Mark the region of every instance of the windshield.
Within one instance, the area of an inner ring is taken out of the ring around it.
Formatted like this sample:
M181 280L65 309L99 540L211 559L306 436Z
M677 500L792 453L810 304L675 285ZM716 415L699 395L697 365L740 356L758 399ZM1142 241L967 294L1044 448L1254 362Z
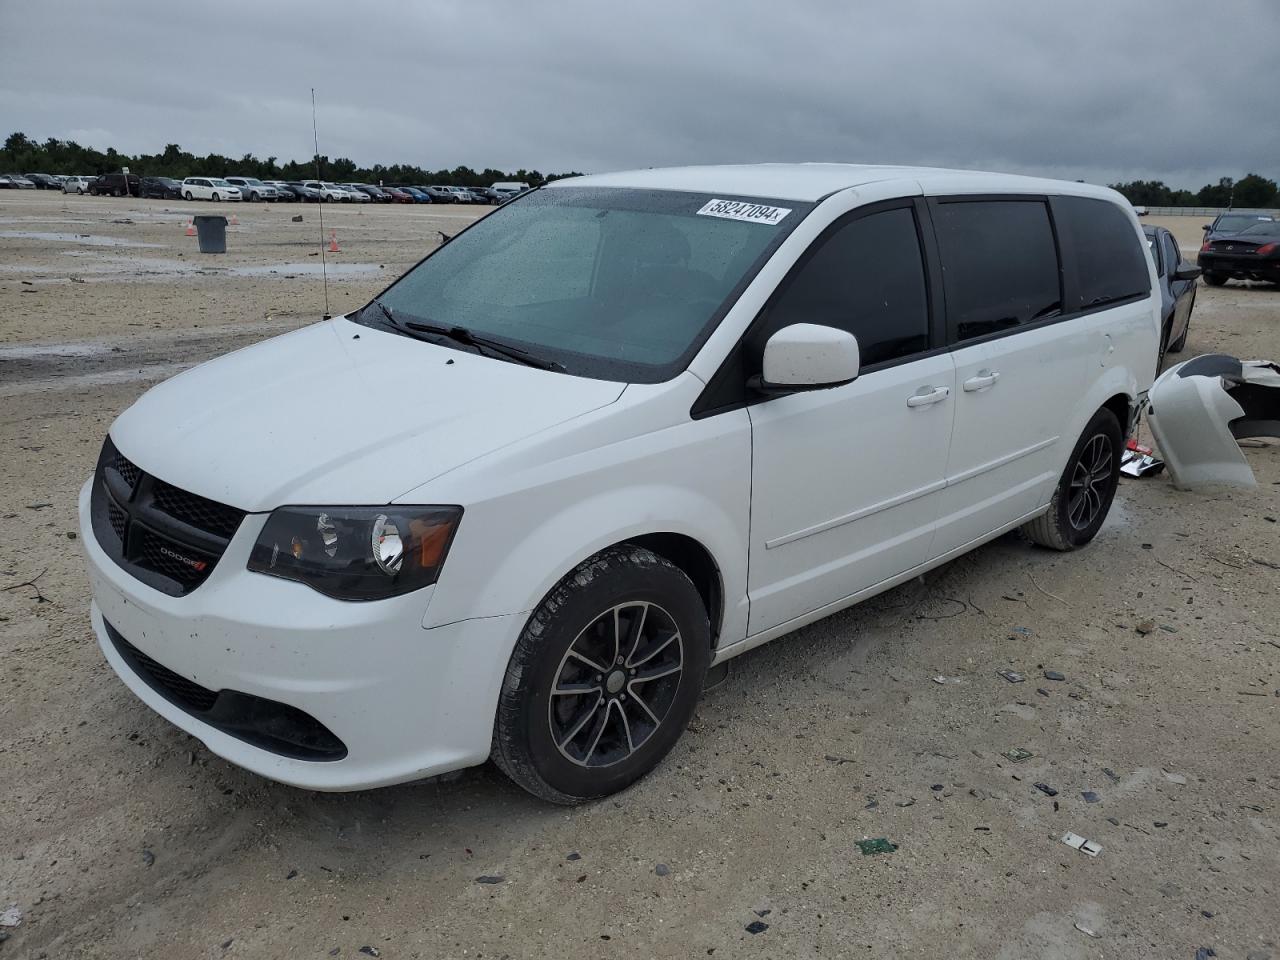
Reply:
M569 373L621 381L660 382L682 370L745 285L812 206L799 202L728 198L693 193L613 188L557 188L532 192L485 217L430 255L379 297L397 320L454 326L516 346L534 356L559 363ZM362 313L361 322L385 323L375 304ZM732 218L757 215L758 221Z
M1218 219L1213 232L1224 233L1241 231L1254 224L1272 222L1272 218L1264 215L1250 214L1230 214L1222 216Z
M229 187L235 186L223 179L211 179L210 183L214 186Z

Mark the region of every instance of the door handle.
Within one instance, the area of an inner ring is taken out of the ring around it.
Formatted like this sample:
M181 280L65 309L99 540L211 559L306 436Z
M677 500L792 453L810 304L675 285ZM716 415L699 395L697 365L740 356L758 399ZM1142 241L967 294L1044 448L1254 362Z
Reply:
M920 407L940 402L946 399L950 393L950 388L946 386L939 387L923 387L915 394L907 398L907 407Z
M967 392L973 392L982 390L991 387L999 380L1000 376L999 372L988 370L981 370L977 375L962 382L963 389Z

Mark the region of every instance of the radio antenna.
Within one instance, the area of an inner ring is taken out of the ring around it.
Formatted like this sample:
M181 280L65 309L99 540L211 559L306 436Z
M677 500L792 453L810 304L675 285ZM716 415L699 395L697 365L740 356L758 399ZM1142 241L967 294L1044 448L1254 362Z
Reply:
M320 167L320 156L318 142L318 131L316 121L315 92L312 86L311 92L314 150L317 183L321 184L317 200L320 226L319 247L322 266L322 279L325 307L323 319L327 320L331 318L327 288L327 266L324 241L323 204L325 199Z

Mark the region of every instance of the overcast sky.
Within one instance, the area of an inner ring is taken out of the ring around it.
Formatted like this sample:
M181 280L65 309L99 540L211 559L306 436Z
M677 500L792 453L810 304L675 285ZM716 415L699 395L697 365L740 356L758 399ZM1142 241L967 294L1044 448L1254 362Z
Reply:
M374 163L596 171L689 163L812 160L909 163L1038 173L1094 181L1151 177L1194 189L1211 179L1253 171L1280 178L1280 0L629 0L555 0L546 4L499 0L385 0L369 5L311 0L116 3L0 0L0 137L17 128L39 140L52 136L128 152L158 152L171 141L193 151L303 159L313 153L309 89L316 87L321 153Z

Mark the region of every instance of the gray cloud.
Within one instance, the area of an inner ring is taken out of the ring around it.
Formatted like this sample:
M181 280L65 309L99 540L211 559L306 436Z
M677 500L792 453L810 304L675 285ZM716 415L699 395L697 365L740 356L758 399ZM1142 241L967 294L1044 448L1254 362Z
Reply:
M689 163L804 159L910 163L1008 170L1101 181L1148 176L1193 189L1219 175L1280 174L1280 126L1275 123L1274 93L1280 86L1280 6L1272 0L1164 0L1160 2L985 0L866 0L862 2L719 0L625 4L617 0L562 0L542 7L506 0L385 1L367 8L329 2L195 4L144 0L126 5L47 2L8 15L0 39L0 127L136 152L154 152L173 141L192 151L302 158L311 154L309 87L317 88L322 152L358 161L589 171Z

